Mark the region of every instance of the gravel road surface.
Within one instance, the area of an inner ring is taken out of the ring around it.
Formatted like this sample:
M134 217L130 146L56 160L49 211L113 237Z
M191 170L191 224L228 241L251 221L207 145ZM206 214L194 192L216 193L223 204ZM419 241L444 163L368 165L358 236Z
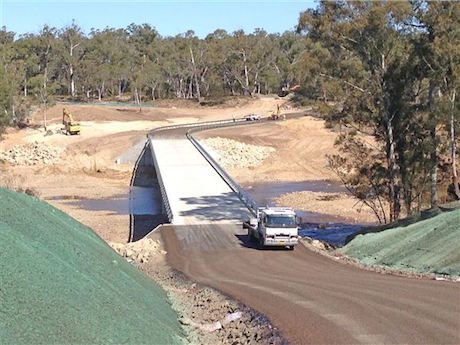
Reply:
M293 344L460 344L460 283L412 279L381 274L362 270L333 260L312 252L299 244L294 251L280 250L258 250L248 243L246 233L240 226L230 221L231 215L237 215L241 210L235 203L239 203L211 174L212 170L204 168L199 156L193 153L191 144L184 140L185 132L175 130L169 137L167 132L162 133L164 142L157 147L165 149L158 154L165 163L163 172L171 171L171 176L164 176L166 187L171 186L172 207L184 207L185 211L175 210L179 222L174 225L164 226L161 231L169 264L197 282L213 287L266 315ZM192 203L183 201L191 198L196 191L200 201L206 201L206 194L213 192L211 186L219 187L212 207L207 208L202 202ZM218 217L219 222L212 222L213 212L223 212L225 216ZM187 186L184 190L187 195L181 196L180 184Z
M198 225L194 226L169 226L162 229L168 263L194 280L217 289L266 315L293 344L460 344L460 283L404 278L361 270L355 267L339 263L311 251L300 245L293 252L284 250L258 250L249 244L245 233L240 227L232 225Z

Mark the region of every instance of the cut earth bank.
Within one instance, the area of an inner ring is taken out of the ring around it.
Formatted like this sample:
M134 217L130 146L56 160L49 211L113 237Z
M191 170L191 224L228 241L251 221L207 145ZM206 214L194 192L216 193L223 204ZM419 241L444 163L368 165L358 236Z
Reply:
M289 206L304 212L313 212L320 215L313 218L317 222L340 222L358 224L375 223L376 219L372 211L346 192L345 188L341 186L337 176L329 169L327 156L338 152L334 144L338 133L326 128L323 120L310 116L303 117L242 127L211 130L197 133L196 137L200 139L234 179L240 183L248 192L256 194L259 188L281 190L281 194L270 201L279 206Z

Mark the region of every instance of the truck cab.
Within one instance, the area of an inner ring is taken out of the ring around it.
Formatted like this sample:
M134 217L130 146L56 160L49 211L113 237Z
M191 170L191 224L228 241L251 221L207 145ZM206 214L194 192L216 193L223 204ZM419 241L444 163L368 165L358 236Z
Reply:
M298 219L295 212L292 208L272 207L267 207L265 208L259 208L257 214L257 218L253 218L244 223L243 222L243 227L248 229L248 236L251 241L257 241L259 247L269 246L288 247L291 251L298 242Z

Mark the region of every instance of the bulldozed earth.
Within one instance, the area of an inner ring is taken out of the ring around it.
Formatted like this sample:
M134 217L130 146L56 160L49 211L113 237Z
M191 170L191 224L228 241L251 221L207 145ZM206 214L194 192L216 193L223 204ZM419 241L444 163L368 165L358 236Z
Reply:
M127 261L144 271L166 291L182 326L187 332L189 340L199 343L286 343L285 336L293 343L330 342L334 339L350 343L358 339L381 340L387 329L397 324L372 312L376 321L367 326L382 334L360 334L366 330L357 323L344 322L345 314L351 312L335 287L340 286L351 292L364 273L321 257L302 247L292 255L284 252L258 251L245 248L243 238L241 247L190 258L190 265L185 265L182 257L174 251L174 235L153 236L127 245L130 236L129 195L134 163L139 153L132 147L141 147L147 132L154 128L170 124L241 117L249 113L269 114L280 100L275 97L266 97L239 104L216 107L201 107L170 104L166 107L135 109L119 105L107 106L58 104L49 111L47 133L41 128L42 114L37 113L32 117L30 127L22 130L9 129L0 144L0 185L38 197L70 215L93 230ZM327 155L335 152L334 143L337 133L325 128L322 120L307 115L297 118L232 129L203 132L198 135L214 153L225 158L221 162L235 179L248 189L261 183L279 184L308 182L307 186L317 183L315 188L286 191L276 198L276 204L317 212L325 223L330 219L353 223L370 223L373 218L361 208L353 198L336 189L337 178L327 167ZM416 282L404 281L404 285L416 292L409 296L402 292L396 302L415 309L420 306L419 299L438 288L427 281L419 286ZM63 106L68 107L82 127L81 136L66 136L62 134L60 121ZM413 319L421 334L397 330L406 343L411 340L436 339L429 328L420 327L426 320ZM281 275L288 265L291 284L286 292L264 267L267 262ZM383 282L397 288L399 282L365 274L369 281L362 289L372 295ZM363 308L360 293L356 292L350 298L358 308L351 311L356 313ZM453 340L450 324L436 324L445 331L443 340ZM341 314L331 314L325 301L334 300ZM257 272L247 269L247 260L254 260L258 264ZM452 286L445 285L439 290L446 296L452 296ZM450 308L447 303L433 311L440 315ZM305 328L304 315L308 315L308 323L318 325L317 329ZM231 275L241 277L246 283L230 280ZM331 270L335 271L336 282L330 283ZM269 320L248 306L270 316ZM231 298L207 286L217 288ZM217 279L210 281L209 273ZM291 109L297 113L305 109ZM235 264L230 268L226 260ZM50 150L58 154L51 157ZM195 284L190 278L202 283ZM224 272L222 266L231 270ZM371 319L366 316L361 322ZM315 242L317 247L326 248ZM404 314L396 319L403 320Z
M167 292L180 321L182 328L186 330L188 340L197 343L259 343L260 341L281 344L285 342L280 332L265 318L253 310L211 289L193 283L167 265L161 240L146 239L133 243L127 243L130 235L129 204L121 201L129 197L133 168L139 151L131 152L133 147L145 141L147 132L156 127L179 123L202 121L244 116L248 112L267 113L276 106L277 98L267 98L250 102L217 108L177 107L176 103L166 108L147 108L139 112L133 108L120 106L96 106L59 104L49 110L47 132L42 129L42 113L35 113L30 120L30 127L23 129L8 129L0 142L0 185L41 199L63 211L90 228L130 263L144 271ZM62 133L61 117L63 107L68 108L82 127L81 135L67 136ZM129 158L120 162L120 156Z

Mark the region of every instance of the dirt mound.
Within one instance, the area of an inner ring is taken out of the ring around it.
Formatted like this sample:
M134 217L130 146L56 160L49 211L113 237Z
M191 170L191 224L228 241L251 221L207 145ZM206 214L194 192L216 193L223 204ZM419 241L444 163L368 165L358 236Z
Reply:
M216 158L223 167L235 167L240 168L251 167L259 165L276 149L268 146L258 146L244 143L230 139L217 137L215 138L209 138L204 140L205 145L214 151Z
M287 343L278 329L271 324L269 320L260 314L244 305L223 295L215 290L192 282L176 270L171 269L166 263L165 255L153 256L149 262L137 265L156 281L167 291L172 303L173 307L179 315L179 321L186 329L192 344L264 344L283 345Z
M0 152L0 161L5 161L11 164L16 165L53 165L59 162L59 160L62 150L44 143L33 142L35 143L26 144L21 146L20 145L14 146L10 151Z
M35 198L0 188L0 232L2 236L0 243L0 279L1 283L0 296L2 315L0 319L0 338L2 344L146 344L154 342L160 344L179 344L184 335L176 314L171 308L166 293L156 284L108 247L106 243L88 228L62 212Z
M431 273L460 276L460 230L460 209L438 215L434 217L405 226L400 226L377 233L370 233L363 235L359 235L339 251L353 258L365 265L372 265L420 273Z
M162 250L160 246L160 242L149 238L145 238L136 242L126 243L121 243L109 242L109 245L117 252L122 256L126 258L129 262L142 263L147 262L151 256L158 255L162 255L166 254L166 251Z

